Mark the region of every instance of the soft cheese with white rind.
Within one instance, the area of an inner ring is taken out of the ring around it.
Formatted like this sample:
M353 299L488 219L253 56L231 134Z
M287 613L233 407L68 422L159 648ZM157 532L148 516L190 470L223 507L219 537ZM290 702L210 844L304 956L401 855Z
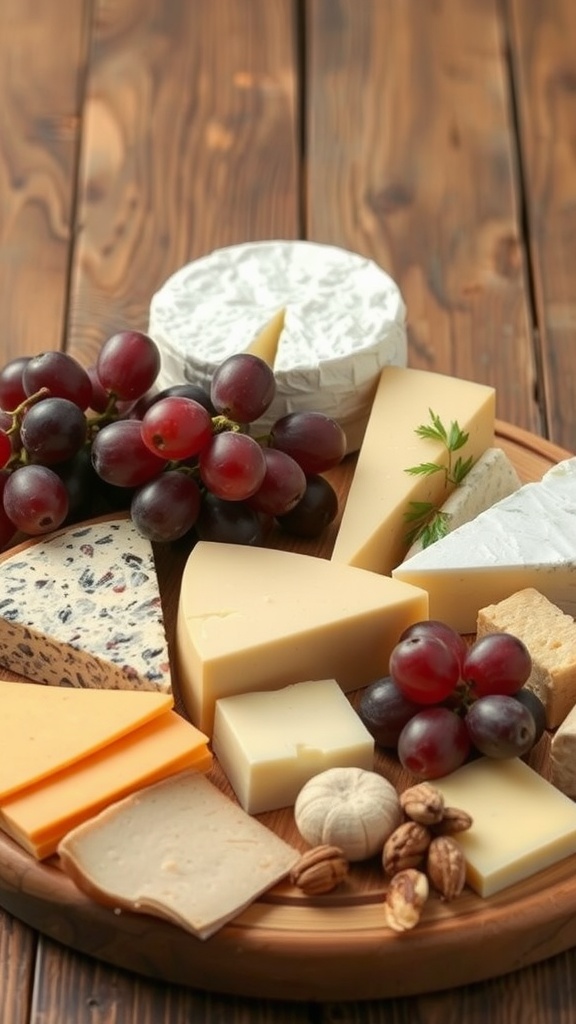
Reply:
M435 463L441 467L447 467L448 457L445 446L439 441L418 436L417 427L430 424L430 410L439 417L447 430L454 421L470 437L455 455L464 461L471 455L474 461L494 442L495 391L487 386L417 369L386 367L382 372L333 550L332 560L388 575L403 559L409 546L408 535L412 526L406 519L413 502L431 503L436 508L442 504L454 486L446 484L444 471L412 475L406 470L424 463Z
M177 618L175 648L180 693L192 722L211 735L216 699L239 693L277 689L307 679L334 678L344 690L354 690L387 673L390 653L404 627L429 615L426 593L379 575L311 556L273 549L205 541L197 542L184 567Z
M119 689L138 689L171 692L169 658L152 547L127 517L74 525L14 548L0 556L0 665L33 680L51 685Z
M527 587L533 587L571 616L576 615L576 457L563 461L546 472L541 481L530 483L397 567L393 573L394 578L424 588L430 597L430 618L443 620L462 633L474 633L479 609L502 600Z
M355 767L372 770L374 762L374 741L334 679L304 681L275 691L242 694L219 699L216 703L212 748L242 807L251 815L292 805L303 785L315 775L332 767Z
M440 511L446 517L446 532L450 532L472 519L498 501L519 489L522 483L515 469L503 450L492 446L481 455L464 478L442 505ZM406 555L406 559L411 557L423 548L422 540L418 539L411 546Z
M356 450L361 440L380 371L387 364L406 365L407 351L404 302L394 281L373 260L337 247L305 241L273 240L229 246L214 251L178 269L152 298L148 331L159 346L162 363L158 384L162 388L188 380L208 387L216 367L228 356L246 350L263 329L283 309L284 317L273 364L278 392L270 408L254 427L259 433L269 430L277 418L294 411L313 410L334 417L346 432L349 450Z

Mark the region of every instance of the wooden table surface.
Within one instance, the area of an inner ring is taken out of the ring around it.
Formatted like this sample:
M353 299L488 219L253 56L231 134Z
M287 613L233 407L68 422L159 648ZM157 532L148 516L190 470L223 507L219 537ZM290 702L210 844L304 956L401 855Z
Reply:
M410 364L496 385L499 416L574 451L576 351L576 5L570 0L216 0L3 0L0 4L0 291L2 360L61 346L89 364L103 339L125 327L146 329L150 296L176 267L218 246L257 239L302 237L346 247L373 258L397 280L408 305ZM567 1024L576 1020L576 950L494 981L423 997L337 1005L260 1002L168 987L135 977L61 948L0 911L0 996L2 1024L220 1024L224 1021L296 1024L436 1023Z

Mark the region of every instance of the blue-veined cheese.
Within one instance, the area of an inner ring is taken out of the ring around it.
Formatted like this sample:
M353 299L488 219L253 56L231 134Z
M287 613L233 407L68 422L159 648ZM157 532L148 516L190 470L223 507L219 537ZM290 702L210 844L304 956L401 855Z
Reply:
M276 340L274 330L260 353L273 363L278 395L255 429L266 432L280 416L305 409L324 413L337 419L347 434L349 451L359 447L380 371L387 364L406 366L407 350L404 301L395 282L374 261L340 248L306 241L271 240L221 248L184 266L173 275L152 298L148 330L160 348L162 363L158 383L161 388L191 380L208 387L215 370L226 357L249 348L268 323L281 329Z

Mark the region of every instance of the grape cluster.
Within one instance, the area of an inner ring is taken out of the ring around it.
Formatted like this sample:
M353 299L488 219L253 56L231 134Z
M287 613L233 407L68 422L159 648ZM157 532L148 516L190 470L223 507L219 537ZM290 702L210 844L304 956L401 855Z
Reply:
M0 372L0 548L5 547L17 532L38 536L69 522L110 511L127 510L140 532L154 542L173 542L190 533L202 539L261 544L273 522L284 530L302 537L317 537L337 514L337 494L322 474L340 462L347 448L343 430L332 418L312 411L288 414L277 421L266 436L253 436L254 424L271 404L277 390L273 371L263 360L247 352L231 356L217 368L208 390L189 382L159 391L155 385L160 368L160 352L152 339L139 331L122 331L105 341L93 366L86 368L66 352L52 351L12 360Z
M481 636L470 647L461 636L445 623L427 619L410 626L403 632L390 657L389 676L375 681L362 692L358 709L359 715L379 745L396 749L401 764L419 779L430 780L451 773L476 753L496 758L520 757L529 752L546 728L545 710L537 696L525 686L531 672L531 657L524 643L510 633L494 633Z

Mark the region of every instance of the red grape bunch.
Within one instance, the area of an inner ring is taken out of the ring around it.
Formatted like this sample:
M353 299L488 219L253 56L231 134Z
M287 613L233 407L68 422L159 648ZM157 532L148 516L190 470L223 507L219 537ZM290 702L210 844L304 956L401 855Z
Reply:
M112 510L128 510L139 531L154 542L172 542L188 534L206 539L261 544L272 522L299 536L317 537L337 514L337 496L322 473L341 462L347 446L342 428L329 417L312 411L288 414L277 421L267 436L254 436L255 423L270 406L277 388L273 371L263 360L247 352L231 356L217 368L208 390L190 382L158 391L155 386L160 368L160 353L153 339L138 331L122 331L104 342L94 366L86 368L66 352L52 351L12 360L0 372L0 548L5 547L18 531L30 535L44 534L64 524Z
M544 708L538 697L525 685L531 673L532 664L529 651L521 640L509 633L491 633L478 638L470 647L449 625L433 620L418 622L405 630L391 653L388 677L373 682L363 691L358 708L360 717L379 745L396 749L401 764L419 779L428 780L447 775L476 754L497 758L521 757L529 752L543 733L546 725Z

